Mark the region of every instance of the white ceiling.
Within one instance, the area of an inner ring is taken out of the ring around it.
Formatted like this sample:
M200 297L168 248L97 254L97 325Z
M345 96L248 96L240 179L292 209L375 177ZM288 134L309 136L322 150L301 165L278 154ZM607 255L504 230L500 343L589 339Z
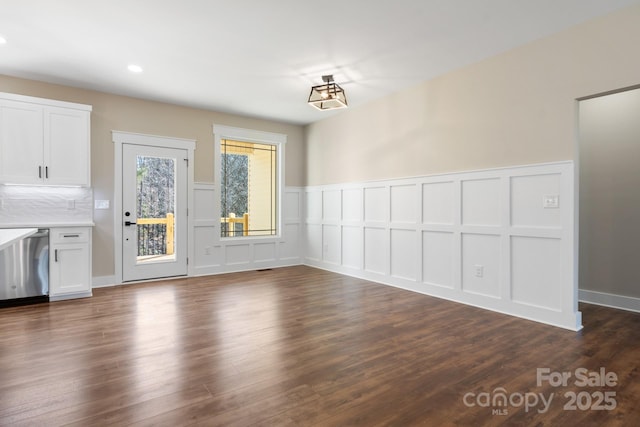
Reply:
M300 124L307 124L340 112L319 112L306 104L311 84L320 84L322 74L332 74L345 89L351 107L356 106L625 6L640 3L636 0L329 0L323 2L300 0L101 0L0 0L0 34L8 40L0 49L0 74L15 76L213 110ZM134 74L126 69L131 62L143 66L144 73Z

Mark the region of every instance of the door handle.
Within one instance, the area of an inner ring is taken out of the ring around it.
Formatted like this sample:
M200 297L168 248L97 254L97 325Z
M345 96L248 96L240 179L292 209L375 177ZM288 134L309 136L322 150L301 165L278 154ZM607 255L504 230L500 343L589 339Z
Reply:
M125 221L124 225L127 226L136 225L136 222L126 221Z

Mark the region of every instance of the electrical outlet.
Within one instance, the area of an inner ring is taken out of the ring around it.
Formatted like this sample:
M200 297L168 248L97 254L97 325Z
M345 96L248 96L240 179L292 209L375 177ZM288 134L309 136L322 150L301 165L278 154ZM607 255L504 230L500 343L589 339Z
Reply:
M543 208L547 209L550 208L555 209L559 208L559 196L557 195L544 195L543 198Z
M67 202L67 208L68 210L72 210L75 209L75 200L71 199L68 199Z
M204 248L204 254L207 255L211 255L211 248L212 247L208 246Z
M484 273L484 267L481 265L474 265L475 273L475 277L482 278Z

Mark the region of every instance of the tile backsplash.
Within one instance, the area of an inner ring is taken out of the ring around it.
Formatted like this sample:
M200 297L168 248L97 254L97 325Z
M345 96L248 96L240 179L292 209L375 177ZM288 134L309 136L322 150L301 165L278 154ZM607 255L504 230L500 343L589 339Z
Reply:
M60 187L0 185L0 226L24 225L29 224L33 225L53 223L78 223L91 222L93 218L93 189L84 187Z

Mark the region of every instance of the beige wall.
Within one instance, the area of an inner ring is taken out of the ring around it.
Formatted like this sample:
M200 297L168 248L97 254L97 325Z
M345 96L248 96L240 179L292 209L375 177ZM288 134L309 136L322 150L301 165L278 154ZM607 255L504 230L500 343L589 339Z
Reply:
M579 108L580 151L580 289L640 298L640 272L637 268L640 236L640 89L582 101Z
M304 183L304 152L303 127L237 116L114 95L4 76L0 76L0 91L93 105L91 133L92 181L95 198L113 200L114 147L111 138L111 130L196 139L195 164L195 181L212 182L214 177L213 162L213 143L212 124L219 124L287 134L285 175L287 186L298 186ZM115 273L114 261L113 210L103 211L94 211L95 223L93 253L93 276L109 276Z
M634 6L459 70L358 108L353 108L341 114L310 125L306 128L307 150L306 184L313 185L425 175L437 173L576 159L576 98L640 84L640 58L637 54L637 42L640 38L640 6Z
M640 84L640 56L636 55L636 44L640 37L640 6L634 6L459 70L358 108L354 108L305 128L83 90L0 76L0 91L92 104L92 176L96 199L113 199L113 152L110 131L117 130L197 139L195 174L197 181L213 181L213 141L210 127L214 123L288 134L286 176L286 185L315 185L422 175L561 160L576 159L577 98ZM94 276L113 275L113 220L111 211L96 211L94 238Z

